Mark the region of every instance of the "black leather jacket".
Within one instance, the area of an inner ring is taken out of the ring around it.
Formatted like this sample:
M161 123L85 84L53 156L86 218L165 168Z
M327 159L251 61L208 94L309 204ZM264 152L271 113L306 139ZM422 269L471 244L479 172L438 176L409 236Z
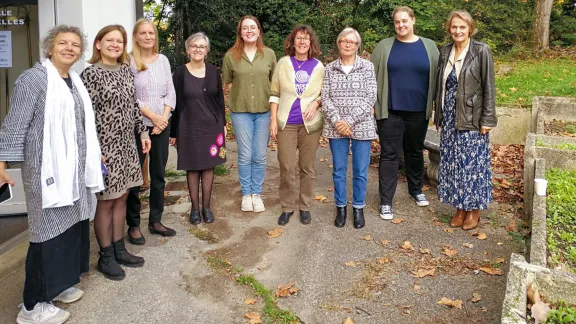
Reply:
M471 39L469 49L462 66L458 80L458 85L456 101L456 128L459 130L480 130L480 126L495 127L497 123L497 119L495 109L495 97L496 93L493 58L489 46L481 42ZM440 51L439 63L437 69L434 124L438 127L441 127L442 113L442 96L445 85L443 81L444 72L453 44L453 42L441 48Z

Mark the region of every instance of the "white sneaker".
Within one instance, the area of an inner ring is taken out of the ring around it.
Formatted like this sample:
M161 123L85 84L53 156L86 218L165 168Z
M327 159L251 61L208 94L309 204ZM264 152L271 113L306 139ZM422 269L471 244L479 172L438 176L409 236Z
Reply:
M429 202L426 197L425 194L422 193L415 196L412 196L412 197L415 201L417 205L418 206L422 207L430 205L429 204Z
M241 209L243 211L247 212L252 211L254 210L253 203L252 195L244 195L242 200Z
M263 201L260 195L256 194L253 194L252 197L253 207L253 211L256 212L256 213L265 211L265 209Z
M72 286L61 293L55 298L52 300L55 301L60 302L68 304L68 303L72 303L82 298L84 294L84 292L74 286Z
M392 220L393 218L392 206L390 205L380 205L379 211L380 215L380 218L384 220Z
M50 303L37 303L32 311L28 311L23 304L20 305L21 309L16 320L18 324L60 324L65 322L70 318L70 313L56 307Z

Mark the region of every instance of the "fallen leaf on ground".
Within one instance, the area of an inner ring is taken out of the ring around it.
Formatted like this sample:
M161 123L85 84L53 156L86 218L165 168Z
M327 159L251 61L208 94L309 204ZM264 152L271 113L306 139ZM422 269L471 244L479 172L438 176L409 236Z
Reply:
M410 314L410 310L407 309L403 311L403 314L408 315Z
M410 272L417 278L422 278L428 276L434 276L435 274L435 268L427 269L425 268L421 268Z
M349 261L344 263L346 264L344 265L351 267L356 267L359 265L354 261Z
M499 269L497 269L490 267L482 267L478 270L480 270L488 274L493 275L502 275L503 273L503 271Z
M245 305L252 305L256 303L256 300L252 299L248 299L245 301Z
M518 232L518 226L516 220L512 219L508 224L508 225L505 226L505 230L509 232Z
M454 233L455 229L453 228L444 228L443 231L447 233Z
M505 263L505 258L496 258L494 262L498 264L501 264Z
M518 91L517 90L517 88L513 87L508 89L511 91L514 92Z
M281 228L277 228L275 229L267 232L269 238L276 238L280 236L281 236L284 231L285 230Z
M334 190L334 188L328 188L327 191L329 192L333 192Z
M384 246L386 246L391 242L389 240L383 240L379 242Z
M258 324L262 323L260 318L260 314L259 314L255 312L249 312L251 313L247 313L243 315L250 320L249 324Z
M416 250L414 248L409 241L405 241L403 245L402 244L401 248L408 251L412 251Z
M342 324L355 324L355 322L349 317L347 317L343 322Z
M480 302L478 301L482 300L482 296L478 293L473 293L473 296L471 300L473 303Z
M282 284L278 285L278 289L276 292L276 297L287 297L300 291L300 289L293 287L295 283L291 283L289 284Z
M361 240L369 241L372 241L373 239L371 235L369 234L363 236L362 235Z
M423 185L422 188L423 191L427 191L431 188L427 185Z
M322 158L318 161L321 162L326 162L326 159L324 158Z
M497 242L497 245L501 246L501 245L505 244L501 242Z
M429 254L431 253L430 249L420 248L419 251L421 254Z
M323 202L327 200L327 196L326 198L325 196L320 194L321 195L315 195L313 199L318 201Z
M470 243L463 243L463 246L471 249L472 247L473 249L474 245Z
M450 247L444 247L442 253L450 257L452 257L458 254L458 252L457 250Z
M451 307L455 307L459 309L463 308L462 307L462 300L452 300L445 297L442 297L440 301L437 302L437 304L445 305Z
M479 232L477 233L473 233L472 236L476 236L478 240L484 240L488 237L487 236L484 232Z
M417 291L421 290L421 286L419 285L414 285L413 289L416 291Z
M532 317L535 319L535 323L537 324L546 322L550 311L550 307L540 300L538 300L531 308Z
M333 168L333 165L331 164L328 165L329 168Z
M390 261L390 259L386 257L380 257L382 258L378 258L377 261L381 264L389 263Z
M391 222L394 224L399 224L405 221L405 219L401 218L394 218Z

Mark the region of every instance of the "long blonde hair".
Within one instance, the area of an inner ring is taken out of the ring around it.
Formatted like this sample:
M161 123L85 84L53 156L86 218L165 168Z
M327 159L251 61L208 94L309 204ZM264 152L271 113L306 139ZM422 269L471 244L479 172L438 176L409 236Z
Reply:
M155 25L149 20L145 18L141 18L136 21L133 29L132 40L132 50L131 55L132 55L136 65L137 71L143 71L147 69L146 65L143 62L141 56L141 50L137 42L136 37L140 26L146 23L150 24L153 28L155 35L155 44L153 50L154 54L159 53L159 37L157 29Z

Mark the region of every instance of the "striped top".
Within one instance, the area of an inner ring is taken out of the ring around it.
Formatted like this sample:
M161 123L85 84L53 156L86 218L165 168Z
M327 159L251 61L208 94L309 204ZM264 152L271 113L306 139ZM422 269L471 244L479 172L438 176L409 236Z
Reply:
M76 129L78 150L78 187L85 190L79 190L79 199L71 206L55 208L42 209L41 171L43 147L44 115L47 86L47 71L40 63L36 63L34 67L23 72L16 81L13 90L10 103L10 109L0 129L0 161L13 162L23 162L22 173L22 179L26 197L29 226L29 240L33 243L39 243L47 241L58 236L77 223L89 218L92 205L89 190L85 185L86 142L84 120L84 110L81 98L76 88L71 89L75 104Z
M170 65L168 59L163 54L158 54L158 58L154 63L146 65L147 69L143 71L137 71L134 58L132 56L130 70L134 76L134 80L137 102L140 108L147 107L155 113L159 115L163 115L164 109L164 105L170 106L174 110L176 102L176 95L173 83ZM146 126L153 127L154 125L150 119L143 116L143 121Z

